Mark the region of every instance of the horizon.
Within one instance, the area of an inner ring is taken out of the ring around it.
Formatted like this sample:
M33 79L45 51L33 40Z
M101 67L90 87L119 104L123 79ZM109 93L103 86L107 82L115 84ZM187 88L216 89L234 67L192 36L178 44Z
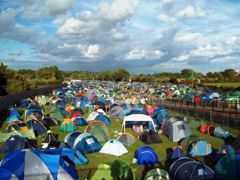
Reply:
M238 19L240 15L240 1L234 0L197 0L190 2L186 0L141 0L114 0L110 1L84 0L80 1L74 0L14 0L10 1L0 0L0 61L14 69L29 69L36 70L40 68L55 65L63 71L85 71L96 72L108 70L113 71L120 67L124 68L131 74L151 74L165 72L177 73L184 69L191 69L197 72L205 73L210 72L219 72L229 69L240 70L239 56L240 52L240 24Z

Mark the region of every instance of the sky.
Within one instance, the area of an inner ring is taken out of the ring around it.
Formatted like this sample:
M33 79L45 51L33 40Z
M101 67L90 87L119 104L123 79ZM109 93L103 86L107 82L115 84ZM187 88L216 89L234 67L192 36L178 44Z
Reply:
M44 66L57 65L60 69L68 71L79 70L95 71L112 70L122 67L132 73L138 74L142 73L179 72L183 69L188 68L198 72L222 71L228 68L240 70L240 0L107 0L103 1L99 0L0 0L0 61L14 69L37 69Z

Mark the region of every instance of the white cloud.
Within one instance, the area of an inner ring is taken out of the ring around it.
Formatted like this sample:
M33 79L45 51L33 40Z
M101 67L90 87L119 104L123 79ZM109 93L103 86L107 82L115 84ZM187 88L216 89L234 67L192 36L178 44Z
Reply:
M36 1L32 1L28 6L22 7L23 13L22 12L22 17L29 19L39 19L47 17L54 16L58 15L63 14L67 11L73 8L74 4L73 4L72 0L44 0L38 1L40 0L34 0Z
M190 56L188 53L187 55L183 55L176 57L172 58L173 61L177 61L182 62L180 61L185 61L189 60Z
M177 34L174 38L175 41L185 42L190 41L194 41L192 40L197 41L198 41L202 40L203 36L201 33L183 33L181 34Z
M0 11L0 34L4 32L9 31L12 27L13 29L13 27L15 23L14 19L16 14L16 11L12 9L8 9Z
M164 22L175 21L175 17L172 17L164 13L161 13L158 17L159 20Z
M174 0L163 0L163 3L166 4L170 4L174 2Z
M9 53L8 55L11 56L21 56L22 55L22 51L19 50L10 52Z
M177 12L175 16L179 18L194 18L199 17L203 17L207 14L199 7L187 6L187 7Z
M114 0L112 3L104 2L100 4L100 13L102 17L112 21L120 20L125 18L135 13L136 10L138 6L139 2L139 0Z
M90 58L98 58L100 54L100 46L97 44L91 44L93 45L89 45L87 51L85 53L85 57Z
M115 28L111 29L111 32L114 38L119 40L124 38L127 36L122 32L117 29L118 28Z
M236 36L233 36L229 38L224 42L228 45L232 45L236 42L237 38Z
M125 56L125 60L143 60L141 59L152 60L159 59L167 53L165 53L159 50L151 50L149 51L137 49L134 49L132 50Z
M212 58L218 55L225 55L229 54L233 52L233 50L220 45L214 45L208 44L206 45L198 47L196 50L191 51L191 55L193 56L202 57Z

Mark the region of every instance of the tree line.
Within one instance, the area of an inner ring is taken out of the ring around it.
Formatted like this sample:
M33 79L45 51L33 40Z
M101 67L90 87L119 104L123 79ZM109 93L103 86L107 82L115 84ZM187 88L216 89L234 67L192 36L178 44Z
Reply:
M240 77L234 69L227 69L221 72L209 72L205 74L193 71L192 69L184 69L179 72L174 73L172 72L165 72L149 74L130 74L127 70L123 68L119 68L114 71L106 71L108 70L98 72L84 71L64 71L60 70L57 66L43 67L37 70L24 69L18 70L14 70L9 68L5 64L1 63L0 66L0 96L16 93L22 92L29 89L62 83L65 80L75 79L90 80L101 80L124 81L149 82L160 82L183 83L190 83L194 81L209 82L229 82L240 81Z

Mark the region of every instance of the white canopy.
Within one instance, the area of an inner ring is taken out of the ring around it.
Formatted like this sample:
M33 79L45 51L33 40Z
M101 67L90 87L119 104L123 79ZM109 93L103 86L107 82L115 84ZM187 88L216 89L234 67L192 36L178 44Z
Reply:
M149 116L144 114L130 114L132 115L125 116L122 123L122 129L125 133L125 125L127 121L134 122L151 122L154 129L154 131L156 131L153 119Z

